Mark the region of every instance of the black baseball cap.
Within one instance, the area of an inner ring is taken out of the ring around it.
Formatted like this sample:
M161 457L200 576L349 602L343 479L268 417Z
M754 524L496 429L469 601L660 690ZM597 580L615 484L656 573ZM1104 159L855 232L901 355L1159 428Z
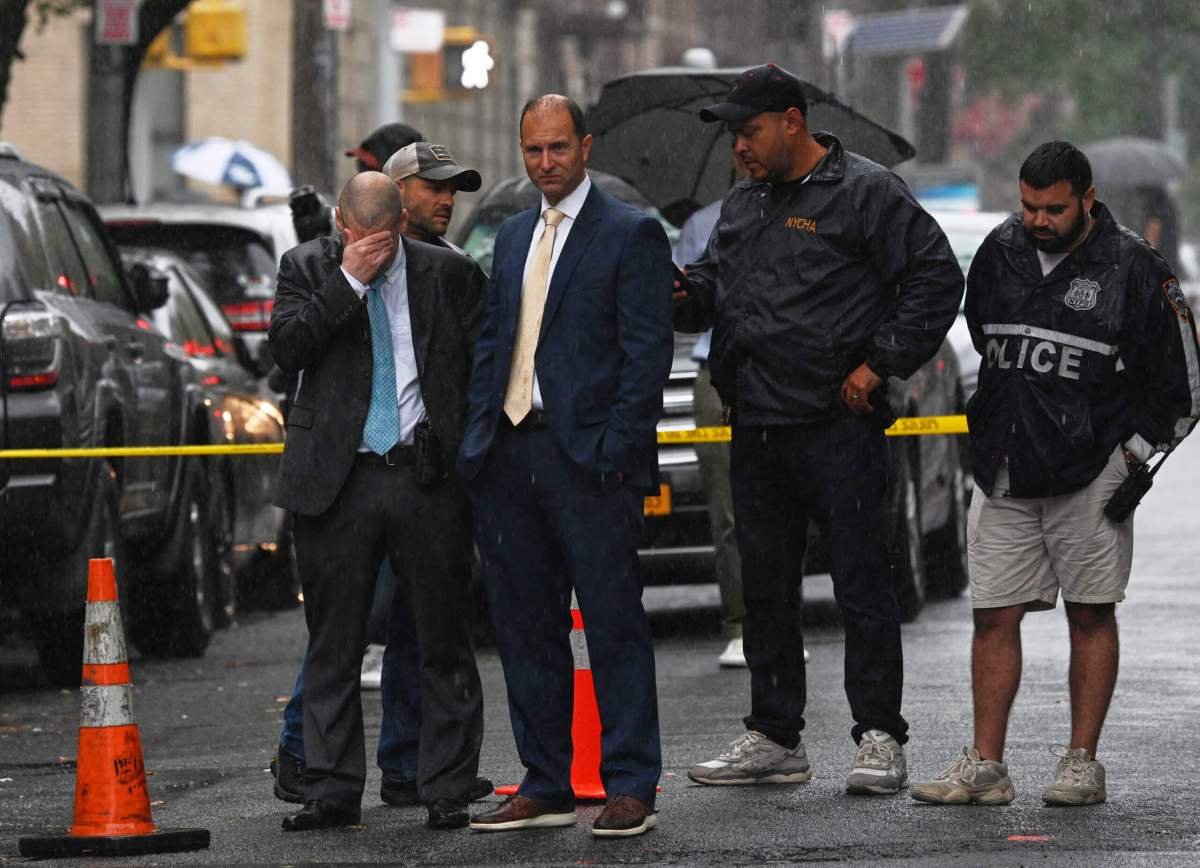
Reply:
M478 191L481 186L481 175L475 170L458 165L449 150L443 145L420 141L403 147L390 156L382 168L383 173L398 181L414 175L430 181L453 181L457 190L467 192Z
M369 170L381 171L384 164L394 152L414 142L424 140L424 135L412 127L405 124L396 122L382 125L368 135L359 146L345 151L345 155L354 157Z
M720 121L733 122L744 120L763 112L783 112L793 107L799 109L802 115L807 115L807 101L803 82L792 73L774 64L767 64L747 69L737 78L731 88L725 102L710 105L700 111L700 118L707 123Z

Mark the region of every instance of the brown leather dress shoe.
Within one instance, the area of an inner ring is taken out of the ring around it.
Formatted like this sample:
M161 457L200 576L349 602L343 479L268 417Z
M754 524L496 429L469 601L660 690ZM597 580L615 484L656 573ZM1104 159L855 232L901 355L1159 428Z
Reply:
M514 794L494 809L471 818L470 828L476 831L491 832L570 826L576 823L576 815L573 802L549 803Z
M642 834L657 825L657 815L651 808L639 800L629 795L618 795L609 799L605 808L595 822L593 828L593 835L597 837L632 837Z

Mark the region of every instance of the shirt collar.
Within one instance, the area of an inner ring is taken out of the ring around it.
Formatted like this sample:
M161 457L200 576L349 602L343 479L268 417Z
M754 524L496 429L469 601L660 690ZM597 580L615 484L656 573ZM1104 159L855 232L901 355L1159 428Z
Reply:
M553 207L557 210L564 213L566 219L572 220L576 219L586 199L591 187L590 176L585 172L584 178L578 187L560 201L557 205L551 206L543 195L541 199L541 209L540 213L544 213L547 208Z

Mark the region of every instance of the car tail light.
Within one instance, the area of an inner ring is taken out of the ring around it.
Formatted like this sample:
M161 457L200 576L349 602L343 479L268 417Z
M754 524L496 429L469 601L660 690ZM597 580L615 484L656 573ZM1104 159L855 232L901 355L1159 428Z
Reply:
M60 373L63 326L60 317L40 307L11 308L3 320L4 375L9 389L27 391L51 387L58 381Z
M264 332L268 330L273 306L273 299L256 300L233 302L222 305L222 309L234 330L239 331Z

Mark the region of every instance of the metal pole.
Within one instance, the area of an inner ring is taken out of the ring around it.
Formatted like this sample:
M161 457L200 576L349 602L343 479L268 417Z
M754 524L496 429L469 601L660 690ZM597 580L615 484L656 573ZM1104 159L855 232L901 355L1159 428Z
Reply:
M338 122L337 63L337 33L325 28L321 0L293 0L293 67L292 160L294 185L311 184L321 192L336 191L336 166Z
M392 50L390 34L393 6L392 0L375 0L375 48L377 68L375 102L375 126L403 120L403 103L400 97L401 57Z
M127 58L126 48L119 45L99 45L89 39L90 52L88 86L86 161L86 189L89 196L97 203L110 203L123 201L125 197L126 161L126 138L128 130L128 118L125 97L125 73Z

